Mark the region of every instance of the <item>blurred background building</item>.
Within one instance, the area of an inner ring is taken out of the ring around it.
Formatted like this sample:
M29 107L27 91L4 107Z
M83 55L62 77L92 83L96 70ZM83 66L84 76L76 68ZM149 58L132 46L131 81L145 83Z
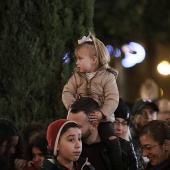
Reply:
M137 64L132 67L128 68L124 68L121 63L121 60L126 57L122 51L120 58L113 57L112 61L112 65L118 68L119 70L118 84L120 93L125 99L133 102L140 97L140 88L142 84L148 78L153 80L159 87L159 97L164 97L170 99L170 74L166 75L160 74L157 69L158 64L162 61L166 60L166 61L170 62L170 13L169 9L170 5L170 2L166 0L167 1L149 0L150 1L141 0L137 2L133 0L126 1L122 0L119 1L99 0L95 3L94 24L94 29L97 36L105 42L105 44L111 44L115 48L121 49L124 44L128 44L131 42L135 42L140 44L144 47L146 54L145 58L142 62Z

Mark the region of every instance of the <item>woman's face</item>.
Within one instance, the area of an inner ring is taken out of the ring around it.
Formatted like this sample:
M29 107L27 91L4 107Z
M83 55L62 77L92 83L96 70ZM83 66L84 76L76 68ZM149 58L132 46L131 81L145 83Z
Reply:
M61 136L59 141L57 150L58 154L57 158L59 162L61 161L63 163L67 163L71 161L77 161L81 153L82 149L81 134L81 130L78 128L70 128Z
M155 141L148 135L146 135L148 134L144 135L140 137L140 141L143 152L143 156L148 158L152 166L154 166L160 164L163 160L167 159L169 155L169 151L167 151L167 147L169 150L169 147L167 143L165 141L164 144L162 146L160 145Z
M114 122L114 127L117 135L122 138L125 139L128 131L128 126L127 121L121 118L116 118Z

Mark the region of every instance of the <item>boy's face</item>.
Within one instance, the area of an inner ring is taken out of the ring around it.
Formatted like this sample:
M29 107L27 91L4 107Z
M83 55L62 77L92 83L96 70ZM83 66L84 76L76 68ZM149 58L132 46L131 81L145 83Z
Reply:
M89 47L88 49L87 45L83 45L81 48L75 51L75 54L77 58L77 60L76 64L79 71L83 73L88 73L96 71L95 68L96 60L96 56L91 56L90 54Z
M57 158L59 162L77 161L82 151L82 147L81 134L81 129L77 128L73 127L75 128L70 128L63 134L60 137L57 149L58 154Z

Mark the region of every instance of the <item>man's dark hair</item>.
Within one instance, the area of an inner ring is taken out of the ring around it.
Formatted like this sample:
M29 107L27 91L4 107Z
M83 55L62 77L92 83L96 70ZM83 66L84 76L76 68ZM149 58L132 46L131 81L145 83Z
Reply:
M93 99L89 97L81 97L81 98L75 101L71 106L70 111L75 114L81 111L85 112L86 115L88 115L93 112L96 111L98 111L100 108L97 102Z

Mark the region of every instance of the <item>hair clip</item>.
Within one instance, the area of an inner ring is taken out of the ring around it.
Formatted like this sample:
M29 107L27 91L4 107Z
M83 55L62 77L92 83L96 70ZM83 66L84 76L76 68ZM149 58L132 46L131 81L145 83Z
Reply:
M81 44L85 42L92 42L92 40L89 36L89 34L87 37L85 36L82 37L82 39L78 40L78 44Z

